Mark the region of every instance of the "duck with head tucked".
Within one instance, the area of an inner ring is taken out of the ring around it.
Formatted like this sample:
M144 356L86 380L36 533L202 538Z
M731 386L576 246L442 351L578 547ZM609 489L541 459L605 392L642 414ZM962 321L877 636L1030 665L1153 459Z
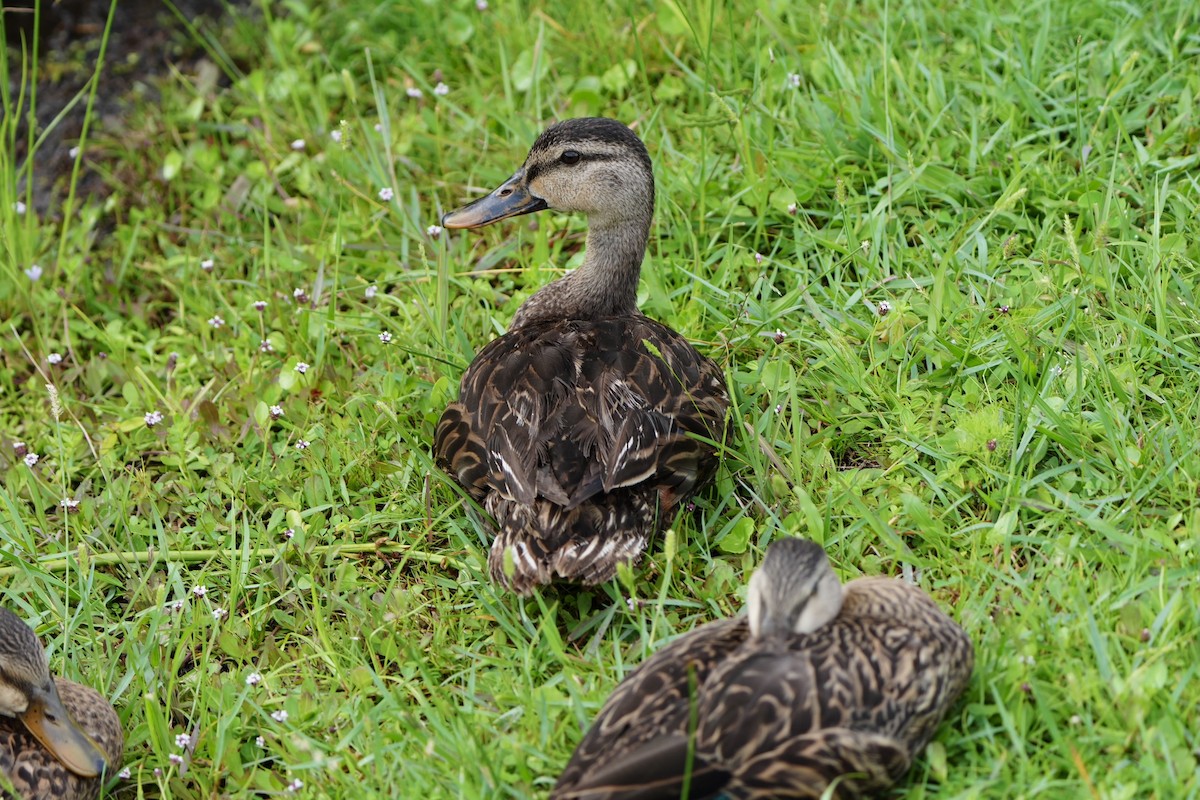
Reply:
M580 267L536 291L516 312L506 333L482 348L462 377L459 399L448 406L436 428L434 458L495 521L484 521L494 535L488 567L493 580L521 594L557 579L592 585L612 579L619 563L637 563L651 538L716 471L729 400L722 370L676 332L638 311L636 292L653 213L655 191L650 159L643 143L627 126L609 118L582 118L553 124L538 137L520 169L491 194L442 218L445 228L475 228L544 209L587 214L586 254Z
M578 746L552 792L552 800L600 800L809 798L848 798L879 793L901 778L968 684L973 667L973 648L965 632L919 589L897 578L860 578L841 586L821 546L791 537L773 542L748 587L748 616L708 623L678 638L635 669L610 696Z
M121 762L124 740L116 712L103 696L88 687L60 678L52 678L42 646L32 629L19 616L0 606L0 770L19 797L29 800L88 800L97 796L103 782ZM9 797L0 786L0 797Z

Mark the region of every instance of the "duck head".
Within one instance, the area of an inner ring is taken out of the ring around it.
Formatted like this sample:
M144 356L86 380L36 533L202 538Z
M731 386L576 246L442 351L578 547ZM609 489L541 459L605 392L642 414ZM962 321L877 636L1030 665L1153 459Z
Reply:
M19 617L7 609L0 607L0 714L18 718L43 747L70 771L84 778L97 777L105 771L107 764L99 748L82 730L65 708L49 670L44 650L33 630Z
M823 548L813 542L798 537L775 540L769 545L762 564L750 580L748 591L748 609L750 629L753 636L782 636L811 633L832 621L841 610L843 590Z

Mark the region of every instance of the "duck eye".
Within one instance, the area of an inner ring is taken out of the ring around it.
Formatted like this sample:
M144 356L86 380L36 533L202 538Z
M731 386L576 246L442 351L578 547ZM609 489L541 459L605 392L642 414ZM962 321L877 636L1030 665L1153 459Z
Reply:
M560 156L560 162L569 165L577 164L581 159L581 155L578 151L572 150L565 150Z

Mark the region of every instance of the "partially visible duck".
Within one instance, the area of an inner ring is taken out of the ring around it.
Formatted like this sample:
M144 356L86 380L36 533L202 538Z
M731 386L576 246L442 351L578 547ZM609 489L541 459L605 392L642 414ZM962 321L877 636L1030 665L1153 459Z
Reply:
M31 628L14 613L0 606L0 770L20 796L32 800L90 800L98 795L103 781L114 773L122 758L124 739L116 712L106 699L95 690L62 678L51 678L43 647Z
M748 616L708 623L675 640L630 673L609 698L573 754L550 796L554 800L722 798L822 798L831 785L835 799L878 793L899 780L967 686L973 667L973 646L964 631L921 590L896 578L861 578L841 586L821 546L792 537L773 542L748 587Z

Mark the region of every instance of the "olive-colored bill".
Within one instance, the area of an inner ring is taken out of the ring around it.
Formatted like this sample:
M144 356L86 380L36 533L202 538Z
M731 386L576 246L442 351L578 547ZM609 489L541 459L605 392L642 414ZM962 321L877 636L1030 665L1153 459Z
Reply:
M547 202L531 194L525 182L524 168L516 172L513 176L490 194L462 208L446 213L442 219L442 227L452 229L465 229L481 227L511 217L536 212L548 208Z
M60 698L52 680L48 690L42 689L35 690L27 709L20 717L25 726L42 745L70 771L84 778L96 777L102 774L107 766L103 755L97 746L69 715Z

